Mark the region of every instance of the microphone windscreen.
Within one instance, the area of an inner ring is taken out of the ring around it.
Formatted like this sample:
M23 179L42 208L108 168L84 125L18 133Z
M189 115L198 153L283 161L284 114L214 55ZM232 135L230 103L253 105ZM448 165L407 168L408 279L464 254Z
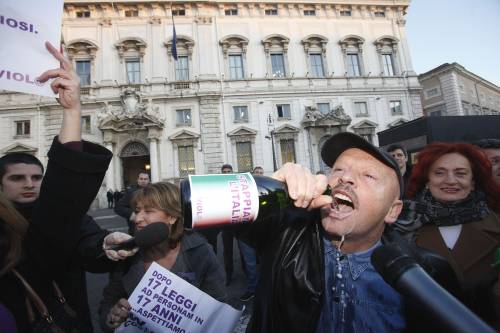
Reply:
M136 245L141 248L147 248L157 244L167 239L169 235L169 228L165 223L161 222L155 222L148 225L141 230L136 232L134 236Z
M389 244L387 245L383 245L374 250L371 256L371 262L375 269L384 279L389 285L394 286L395 283L404 272L410 268L416 266L417 264L414 258L408 254L395 244Z

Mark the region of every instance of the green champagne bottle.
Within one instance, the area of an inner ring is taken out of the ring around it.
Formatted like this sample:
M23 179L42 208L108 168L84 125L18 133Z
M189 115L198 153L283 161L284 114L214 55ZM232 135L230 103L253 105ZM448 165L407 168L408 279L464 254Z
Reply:
M239 223L250 223L260 218L268 218L281 213L279 212L289 206L292 202L288 195L286 184L269 177L261 176L253 176L249 173L234 174L190 175L188 179L182 180L180 184L181 196L181 204L185 228L201 229Z

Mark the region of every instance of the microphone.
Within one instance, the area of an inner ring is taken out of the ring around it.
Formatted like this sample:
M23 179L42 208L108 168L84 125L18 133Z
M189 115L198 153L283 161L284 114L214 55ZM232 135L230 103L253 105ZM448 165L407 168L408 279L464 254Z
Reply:
M407 298L422 307L434 320L438 321L451 332L460 333L492 333L496 332L454 297L433 280L411 256L403 251L397 245L391 244L381 246L375 249L371 257L371 261L374 267L386 282Z
M122 250L130 250L136 247L143 248L147 248L157 244L163 241L168 238L169 234L169 228L165 223L161 222L155 222L148 225L141 230L136 232L135 236L119 244L114 245L106 250L113 250L117 251Z

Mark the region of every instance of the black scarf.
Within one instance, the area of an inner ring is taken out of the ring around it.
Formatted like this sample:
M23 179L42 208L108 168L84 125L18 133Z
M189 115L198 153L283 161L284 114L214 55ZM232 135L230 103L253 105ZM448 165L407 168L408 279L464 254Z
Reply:
M490 210L487 205L485 194L481 191L473 191L464 199L460 201L452 203L443 203L436 200L427 188L416 196L414 200L404 200L403 210L397 221L393 226L396 229L402 232L409 232L414 231L427 224L432 224L439 227L448 226L459 225L480 220L484 218L490 214Z

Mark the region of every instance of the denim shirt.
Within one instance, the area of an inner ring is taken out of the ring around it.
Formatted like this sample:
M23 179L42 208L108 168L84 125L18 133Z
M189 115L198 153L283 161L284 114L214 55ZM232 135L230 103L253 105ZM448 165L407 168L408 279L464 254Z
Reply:
M324 238L325 282L324 305L320 317L316 333L348 333L352 332L361 333L374 333L399 332L405 329L405 320L403 314L403 299L396 291L389 286L375 270L371 263L370 258L374 249L381 245L380 240L371 248L363 252L342 254L328 239Z

